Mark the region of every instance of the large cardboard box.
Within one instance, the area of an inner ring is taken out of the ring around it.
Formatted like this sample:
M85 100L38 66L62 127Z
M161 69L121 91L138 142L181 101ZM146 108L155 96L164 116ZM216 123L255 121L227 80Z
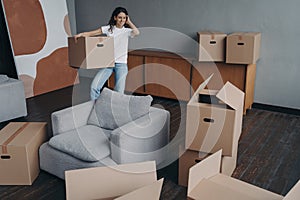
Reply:
M0 131L1 158L0 161L0 185L31 185L38 175L39 173L39 163L38 150L40 145L47 139L46 128L46 123L40 122L11 122Z
M233 156L235 151L236 145L233 145L238 142L242 128L244 93L228 81L220 90L214 93L216 96L224 105L203 103L198 102L199 93L203 90L212 76L210 76L207 80L202 83L196 91L188 103L187 108L185 147L187 149L208 153L213 153L223 148L223 156Z
M185 150L184 154L183 152L180 153L179 161L178 174L178 184L182 186L188 186L189 169L196 164L200 162L208 156L212 155L211 154L190 150ZM221 167L220 172L228 176L231 176L236 167L237 161L237 153L238 149L237 145L238 145L236 142L234 150L234 154L231 156L222 156L221 161Z
M226 49L226 63L247 64L255 64L256 62L259 58L260 57L261 33L255 32L237 32L231 34L227 36Z
M190 168L189 176L188 189L187 194L189 199L193 199L226 200L283 200L298 200L300 197L300 181L295 185L285 197L250 184L228 176L220 173L221 155L221 150L205 159L201 162Z
M146 162L136 163L118 165L114 166L100 167L82 169L66 171L65 173L66 187L66 195L67 199L74 200L99 199L113 199L117 198L122 199L135 199L131 197L140 197L138 199L159 199L161 189L163 180L157 182L156 165L154 161L150 161Z
M113 37L98 36L100 37L80 37L75 41L74 37L69 37L68 40L69 65L73 67L77 67L87 69L103 68L110 67L114 67L114 41Z
M219 32L214 32L204 31L202 32L198 32L199 50L198 62L199 61L206 62L213 61L220 62L225 61L226 39L227 34Z

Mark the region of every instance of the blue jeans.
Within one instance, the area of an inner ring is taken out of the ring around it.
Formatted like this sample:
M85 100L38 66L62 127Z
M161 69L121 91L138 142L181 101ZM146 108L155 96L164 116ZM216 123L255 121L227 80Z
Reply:
M126 63L115 63L115 67L105 68L100 68L93 80L91 86L90 96L92 100L93 100L97 99L100 95L100 91L105 83L111 75L113 71L115 74L115 85L114 90L118 92L124 93L126 81L126 77L128 73L128 68Z

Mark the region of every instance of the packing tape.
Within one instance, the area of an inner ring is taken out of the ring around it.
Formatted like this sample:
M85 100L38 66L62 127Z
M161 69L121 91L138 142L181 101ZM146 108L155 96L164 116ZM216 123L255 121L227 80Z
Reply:
M19 129L15 131L15 133L10 136L2 145L2 154L6 154L8 153L7 150L7 145L19 134L29 125L29 122L26 122L26 123L22 125Z

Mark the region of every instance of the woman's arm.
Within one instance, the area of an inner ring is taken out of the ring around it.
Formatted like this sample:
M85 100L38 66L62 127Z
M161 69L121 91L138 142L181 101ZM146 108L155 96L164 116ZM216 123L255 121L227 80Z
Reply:
M140 34L139 30L138 29L130 19L128 15L127 17L127 21L126 22L132 30L132 36L135 36Z
M77 40L78 37L89 37L102 34L102 32L101 28L97 29L92 31L79 33L79 34L74 35L75 40Z

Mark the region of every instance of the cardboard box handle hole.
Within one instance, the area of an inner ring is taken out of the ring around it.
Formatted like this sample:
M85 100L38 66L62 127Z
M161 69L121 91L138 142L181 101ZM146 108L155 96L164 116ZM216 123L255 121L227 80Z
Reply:
M98 42L97 47L103 47L105 45L103 43L99 43Z
M210 41L210 44L216 44L216 41Z
M12 157L9 155L1 155L1 159L5 160L6 159L10 159Z
M245 44L243 43L239 42L241 43L237 43L237 45L242 46Z
M208 118L204 118L203 121L209 123L214 123L214 119Z

